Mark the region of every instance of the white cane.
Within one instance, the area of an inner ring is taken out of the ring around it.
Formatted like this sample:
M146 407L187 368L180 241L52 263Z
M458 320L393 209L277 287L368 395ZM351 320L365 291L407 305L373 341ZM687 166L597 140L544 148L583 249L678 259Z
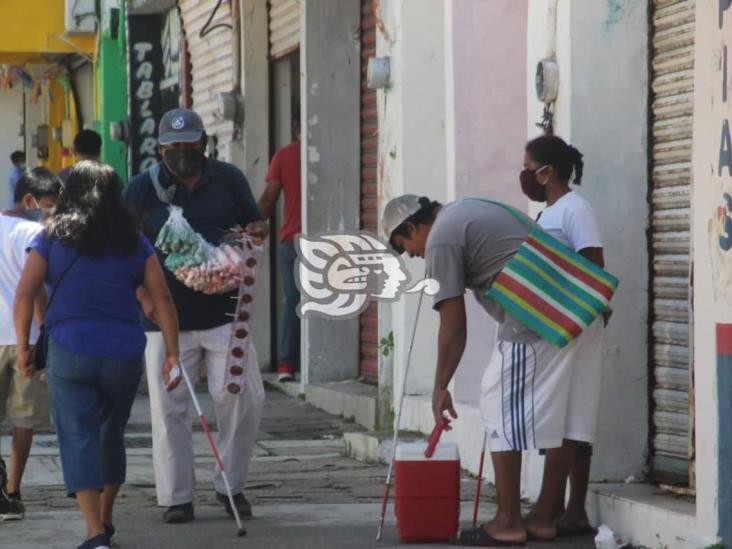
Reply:
M392 446L392 454L386 479L384 496L383 500L380 520L376 540L380 542L382 535L391 482L396 453L396 449L405 393L407 378L411 361L412 351L423 298L424 292L422 291L419 298L417 312L415 319L410 343L402 380L401 392L398 406L398 410L394 432Z
M184 367L180 363L179 367L193 401L197 413L201 424L207 437L210 446L217 464L221 472L226 489L230 505L236 521L237 527L237 536L240 537L246 535L247 531L242 525L238 510L235 504L231 488L223 464L216 446L211 435L210 430L195 393L194 387Z

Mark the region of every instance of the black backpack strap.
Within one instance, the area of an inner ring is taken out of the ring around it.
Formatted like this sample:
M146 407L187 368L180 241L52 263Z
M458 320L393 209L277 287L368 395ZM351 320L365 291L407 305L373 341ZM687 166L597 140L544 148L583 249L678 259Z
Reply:
M49 310L59 287L69 271L80 257L80 253L77 253L73 259L70 263L65 269L62 273L49 297L46 307L46 314Z
M165 204L173 204L176 192L176 185L171 185L165 188L160 181L161 164L159 162L147 170L153 189L158 199ZM221 174L222 177L216 177L216 182L221 183L234 202L236 210L235 216L238 221L241 218L243 198L239 193L234 179L226 174ZM139 213L140 219L144 227L146 219L149 215L151 208L148 202L147 194L143 199ZM211 158L206 160L211 163Z

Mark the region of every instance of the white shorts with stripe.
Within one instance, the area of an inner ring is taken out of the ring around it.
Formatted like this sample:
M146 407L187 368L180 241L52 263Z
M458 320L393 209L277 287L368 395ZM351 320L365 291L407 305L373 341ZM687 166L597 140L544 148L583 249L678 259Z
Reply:
M592 347L601 346L602 321L601 320L562 350L543 340L532 343L518 343L498 341L482 380L480 404L481 413L488 436L488 449L492 452L553 448L561 446L563 438L594 442L597 421L601 364L577 364L578 368L587 368L577 377L575 369L578 343L582 343L585 358Z
M604 323L601 317L584 331L577 340L573 352L573 363L568 400L567 415L564 438L566 439L586 442L591 444L595 443L597 436L597 426L600 408L604 338Z

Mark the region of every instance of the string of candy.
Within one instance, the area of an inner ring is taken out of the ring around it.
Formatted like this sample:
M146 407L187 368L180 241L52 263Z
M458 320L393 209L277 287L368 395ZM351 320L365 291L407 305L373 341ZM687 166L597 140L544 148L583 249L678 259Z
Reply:
M234 313L230 337L225 378L225 390L232 394L237 394L243 392L246 386L246 371L250 367L249 360L252 348L251 333L251 314L255 293L258 269L263 249L262 245L247 235L243 235L241 240L243 253L240 265L240 286L236 301L236 308Z

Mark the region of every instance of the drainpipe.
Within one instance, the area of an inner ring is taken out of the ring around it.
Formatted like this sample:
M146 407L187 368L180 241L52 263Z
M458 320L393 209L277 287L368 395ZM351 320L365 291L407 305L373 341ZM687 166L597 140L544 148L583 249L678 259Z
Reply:
M557 12L558 0L549 0L547 18L547 52L545 58L540 61L537 67L536 80L537 97L544 104L544 108L541 121L535 125L542 128L545 133L554 134L554 110L559 88L559 68L556 60L557 42Z
M234 124L233 142L243 142L243 128L245 112L245 107L242 92L242 83L241 83L243 71L242 60L242 24L241 17L242 11L241 0L232 0L230 9L231 23L231 42L233 73L233 83L231 92L226 94L222 94L223 104L229 107L223 106L223 112L218 113L225 119L232 120ZM238 152L243 154L243 150Z
M234 78L233 90L236 95L241 93L242 68L241 57L241 0L232 0L231 9L232 27L232 43Z

